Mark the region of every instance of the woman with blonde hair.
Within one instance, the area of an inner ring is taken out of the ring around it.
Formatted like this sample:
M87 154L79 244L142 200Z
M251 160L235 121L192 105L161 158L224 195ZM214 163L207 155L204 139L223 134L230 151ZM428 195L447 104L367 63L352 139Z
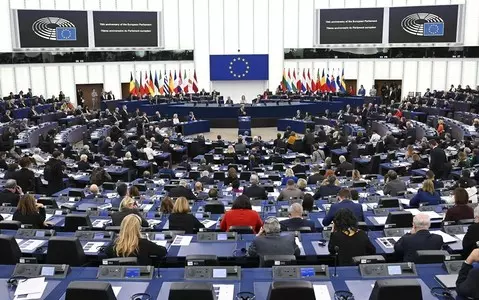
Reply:
M188 201L185 197L180 197L175 200L172 212L169 216L169 230L183 230L187 234L192 234L198 232L199 229L205 227L194 215L189 212L191 212L190 207Z
M408 145L406 149L405 158L406 159L412 158L412 157L415 153L414 154L414 149L413 145Z
M362 180L360 172L356 169L355 168L352 172L352 180L355 181L360 181Z
M306 179L300 178L299 180L298 178L297 185L298 189L299 189L304 192L305 191L307 186L307 182Z
M282 185L286 185L286 184L290 178L291 179L296 183L298 180L298 179L295 175L293 170L290 168L289 168L285 170L284 178L283 176L282 181Z
M464 168L468 168L470 167L470 163L467 156L466 152L462 151L461 150L458 154L458 158L457 167Z
M26 194L21 196L17 206L17 208L13 215L12 220L19 221L23 224L31 225L33 229L41 229L45 227L46 212L43 204L37 202L32 194Z
M106 255L111 258L116 257L138 257L138 265L153 265L152 256L160 259L166 256L167 252L166 248L158 245L146 239L141 238L140 232L142 220L137 214L131 214L126 216L121 223L120 231L118 236L114 243L111 243L105 250Z
M441 198L438 192L434 190L434 185L433 181L428 179L423 182L422 188L419 189L417 193L410 201L409 206L412 207L418 207L421 205L419 204L428 205L436 205L440 204L441 200Z
M113 226L120 226L122 222L125 217L131 214L134 214L141 218L142 224L141 222L142 227L149 227L147 220L143 218L140 214L136 201L132 198L128 196L124 197L119 206L119 211L114 213L111 215Z

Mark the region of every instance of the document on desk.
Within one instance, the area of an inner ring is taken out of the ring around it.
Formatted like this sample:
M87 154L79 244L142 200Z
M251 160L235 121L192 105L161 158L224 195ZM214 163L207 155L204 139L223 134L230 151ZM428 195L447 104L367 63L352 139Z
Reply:
M147 211L151 210L151 209L153 206L153 204L142 204L140 207L141 210L143 211Z
M388 216L376 216L372 218L377 222L378 225L384 225L386 223L387 217Z
M148 219L147 221L150 227L153 226L157 225L161 223L161 220L152 219Z
M418 190L419 189L411 188L407 188L407 191L413 193L413 194L417 194Z
M402 198L400 199L399 200L402 205L409 205L410 201L409 199Z
M52 215L54 214L46 214L45 217L45 221L47 221L54 216Z
M176 235L175 239L174 240L171 245L172 246L186 246L190 245L192 238L192 236L188 236Z
M44 277L40 277L34 278L24 280L20 280L14 294L14 300L28 300L41 299L45 289L48 283L46 282Z
M160 246L162 246L166 248L167 246L168 241L166 240L152 240L150 241Z
M453 243L457 241L457 239L450 235L442 231L438 230L432 230L434 231L430 231L430 233L442 236L444 244L445 243Z
M462 241L464 238L465 234L456 234L455 237Z
M252 209L257 212L261 212L262 211L262 207L260 206L252 206Z
M270 192L269 191L268 196L274 197L275 199L279 197L280 193L278 192Z
M217 300L233 300L234 294L234 285L232 284L213 284L213 287L215 291L216 297Z
M210 228L216 225L217 223L216 221L208 220L209 219L205 219L200 222L207 228Z
M412 213L413 215L414 216L420 213L427 214L430 218L431 219L443 219L443 216L442 216L437 213L433 211L420 211L417 209L405 209L405 211L408 211Z
M92 226L95 228L104 228L109 222L110 224L110 220L108 219L98 219L92 222Z
M12 220L13 215L11 214L0 214L3 218L5 220Z
M331 298L327 285L323 285L317 284L319 285L314 284L316 285L313 285L313 288L315 296L316 299L325 300L331 300Z
M106 244L103 242L87 242L83 247L84 252L87 253L98 253L100 247L104 246Z
M40 247L48 242L45 240L28 240L19 245L19 246L22 251L34 251L39 247Z
M298 237L295 237L295 242L297 246L301 249L303 248L303 246L301 242Z

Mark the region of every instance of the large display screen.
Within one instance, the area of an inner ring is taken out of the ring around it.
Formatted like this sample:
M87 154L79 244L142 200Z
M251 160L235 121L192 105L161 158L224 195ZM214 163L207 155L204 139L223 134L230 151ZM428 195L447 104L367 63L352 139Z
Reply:
M358 44L371 43L382 43L383 22L384 8L362 8L358 9L320 9L320 44L349 44L354 43Z
M93 17L95 44L96 47L158 47L158 16L157 12L133 12L93 11Z
M395 7L391 7L389 11L389 43L410 43L425 42L429 43L444 42L456 42L458 19L458 5L440 5L436 6Z
M19 42L21 48L37 48L88 47L88 24L86 11L40 10L18 10L18 24Z

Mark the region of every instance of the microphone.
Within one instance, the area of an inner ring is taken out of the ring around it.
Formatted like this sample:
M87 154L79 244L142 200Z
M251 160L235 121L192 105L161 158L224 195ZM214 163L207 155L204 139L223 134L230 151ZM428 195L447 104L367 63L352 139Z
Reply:
M333 277L337 277L338 276L337 273L338 258L339 246L335 246L334 249L335 253L334 256L335 254L335 259L334 272Z

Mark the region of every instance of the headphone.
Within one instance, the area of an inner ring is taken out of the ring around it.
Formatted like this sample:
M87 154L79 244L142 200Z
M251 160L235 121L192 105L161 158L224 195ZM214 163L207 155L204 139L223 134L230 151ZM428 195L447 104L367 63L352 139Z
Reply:
M150 294L146 293L135 293L137 294L133 294L130 298L130 300L150 300L151 298Z
M256 298L254 293L250 292L240 292L236 294L236 299L239 300L255 300Z
M233 250L232 255L234 257L245 257L247 255L247 251L246 248L239 248L241 249L237 249Z
M7 287L10 289L16 288L21 280L22 281L29 279L27 278L29 277L24 276L13 276L7 280Z
M441 287L435 287L430 289L431 293L431 294L435 297L439 299L450 299L454 300L455 298L449 290L445 288Z
M351 292L342 290L341 290L334 292L334 299L337 300L353 300L355 299L353 294Z

